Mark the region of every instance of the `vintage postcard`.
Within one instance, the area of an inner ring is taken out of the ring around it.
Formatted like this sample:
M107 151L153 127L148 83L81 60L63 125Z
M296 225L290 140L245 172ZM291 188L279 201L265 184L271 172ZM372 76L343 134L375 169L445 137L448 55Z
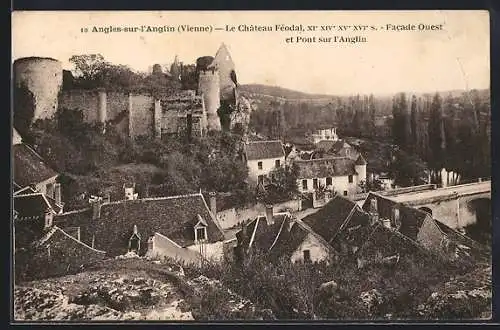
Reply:
M12 118L13 280L11 299L13 321L36 322L155 321L249 321L320 320L447 321L488 320L492 319L491 209L490 31L488 11L436 11L51 11L18 11L12 13Z

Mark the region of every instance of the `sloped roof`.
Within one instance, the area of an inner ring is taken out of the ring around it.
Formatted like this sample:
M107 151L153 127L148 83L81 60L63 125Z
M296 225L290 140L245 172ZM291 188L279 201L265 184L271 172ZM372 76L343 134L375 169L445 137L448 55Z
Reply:
M355 165L367 165L367 162L366 161L361 154L360 154L357 159L355 163Z
M392 219L392 209L396 207L399 210L401 226L398 230L403 234L414 240L416 240L419 231L428 213L422 211L391 200L378 194L370 192L367 197L362 207L366 212L370 211L370 202L373 198L377 199L377 206L379 217L380 218ZM397 225L393 223L392 226Z
M301 179L306 179L330 177L353 175L356 173L354 167L354 162L352 159L345 157L338 157L334 158L324 158L309 160L294 160L294 164L297 164L299 172L297 177Z
M269 225L265 216L259 216L243 226L246 226L246 235L243 235L243 228L235 234L238 241L238 245L246 251L250 248L254 248L263 251L268 252L271 247L280 233L290 220L290 214L287 212L274 214L273 219L273 223Z
M489 259L488 247L484 246L470 238L449 227L443 223L437 220L433 219L433 220L442 232L451 240L459 244L467 246L472 254L476 260L480 260Z
M278 257L284 256L291 257L293 253L297 250L304 241L308 235L311 235L319 241L323 246L326 249L331 253L335 253L335 251L332 247L322 236L317 233L313 231L314 230L301 220L297 219L293 219L291 226L285 226L284 230L280 234L271 250L272 255Z
M334 147L334 145L339 141L327 140L321 140L315 144L316 148L327 152Z
M157 232L167 237L182 247L194 244L194 227L199 221L198 215L207 222L207 228L208 242L211 243L224 240L223 231L213 217L202 195L198 194L122 201L102 204L100 212L100 217L92 222L95 233L96 244L102 249L113 255L122 253L133 231L133 226L137 225L138 231L142 237L147 238Z
M18 195L14 196L14 208L18 213L20 218L31 217L36 217L43 216L46 211L50 210L55 213L57 213L60 211L60 207L54 203L53 206L46 197L41 193L33 193L31 194L26 194Z
M337 234L343 225L354 210L353 209L357 206L354 202L337 195L329 202L318 211L302 219L304 223L310 226L313 230L324 238L328 243Z
M19 187L24 187L34 183L40 183L59 174L45 164L41 156L38 155L35 151L25 144L17 144L12 147L14 168L14 181Z
M417 260L425 262L428 265L432 265L435 261L432 254L415 241L396 231L386 228L381 223L376 223L366 241L357 253L358 257L369 259L376 258L377 254L381 258L397 255L404 258L407 257L415 258Z
M246 143L245 148L246 156L248 160L256 160L263 159L278 158L285 157L285 153L281 141L277 140L271 141L254 141Z
M15 128L11 128L13 129L12 136L12 144L14 145L23 143L22 142L22 138L18 132Z

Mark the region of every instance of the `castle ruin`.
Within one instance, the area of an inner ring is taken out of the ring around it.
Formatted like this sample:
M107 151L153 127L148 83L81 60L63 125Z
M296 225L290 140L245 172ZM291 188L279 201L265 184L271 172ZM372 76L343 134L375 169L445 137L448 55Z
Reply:
M234 64L226 46L222 44L214 57L206 56L198 59L196 65L198 87L196 91L185 90L173 95L154 95L143 93L128 93L95 89L87 90L79 89L61 90L63 71L61 63L55 59L45 58L24 58L14 61L15 80L16 86L25 86L34 96L33 122L39 119L52 119L58 109L82 110L84 122L115 126L116 131L125 136L135 137L140 136L153 136L157 138L174 135L185 134L201 137L208 131L218 131L232 128L231 121L238 121L245 126L248 121L246 110L239 115L236 74ZM169 74L180 75L179 61L176 57ZM152 70L157 74L162 74L161 66L155 65Z

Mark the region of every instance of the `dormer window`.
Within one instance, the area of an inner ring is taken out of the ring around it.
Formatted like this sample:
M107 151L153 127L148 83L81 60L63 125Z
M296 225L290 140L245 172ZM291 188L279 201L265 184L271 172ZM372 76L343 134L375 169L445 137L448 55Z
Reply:
M198 221L194 227L195 241L195 242L199 242L206 241L208 237L207 236L207 226L208 226L205 220L199 215L197 215L197 217Z

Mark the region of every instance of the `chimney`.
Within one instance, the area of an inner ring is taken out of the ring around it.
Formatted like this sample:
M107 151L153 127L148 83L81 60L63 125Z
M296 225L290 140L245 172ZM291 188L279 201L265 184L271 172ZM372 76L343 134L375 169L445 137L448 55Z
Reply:
M266 220L268 225L272 225L274 222L273 206L269 204L268 204L265 206L266 210Z
M61 184L59 183L55 183L54 186L54 198L57 204L61 204Z
M215 217L217 214L217 196L216 192L211 192L209 193L210 201L210 210L213 214Z
M373 224L377 222L379 217L378 218L378 213L377 200L378 199L374 198L370 200L370 204L369 215L371 224Z
M99 198L98 200L92 203L93 217L94 221L95 220L100 218L100 216L101 201Z

